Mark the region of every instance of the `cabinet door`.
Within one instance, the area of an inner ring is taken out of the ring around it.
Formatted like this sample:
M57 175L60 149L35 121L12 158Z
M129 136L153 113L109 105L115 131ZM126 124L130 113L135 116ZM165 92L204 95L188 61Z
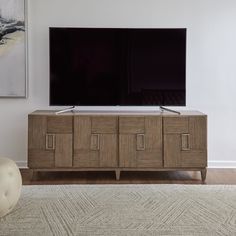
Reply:
M196 116L194 117L164 117L164 167L174 168L175 167L187 167L191 168L198 167L207 167L207 120L206 116Z
M28 166L31 168L50 168L54 167L54 151L53 149L49 150L46 149L46 144L47 122L47 117L45 116L39 116L33 115L28 117Z
M55 167L72 167L72 134L56 134L55 137Z
M148 117L140 116L131 116L129 117L125 116L123 117L119 117L119 163L120 167L141 167L163 167L162 154L162 121L161 117L155 116L146 116Z
M64 117L66 116L53 117L53 116L30 115L28 122L28 164L30 168L43 168L66 167L72 167L72 118L71 116Z
M117 128L118 124L117 121L117 117L109 116L75 116L74 121L74 158L73 167L117 167L117 145L118 147L117 138Z

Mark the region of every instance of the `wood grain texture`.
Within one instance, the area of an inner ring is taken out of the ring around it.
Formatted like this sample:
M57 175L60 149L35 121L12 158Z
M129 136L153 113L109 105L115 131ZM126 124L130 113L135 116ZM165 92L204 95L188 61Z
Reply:
M84 149L89 150L91 145L91 120L89 116L75 116L74 119L74 148L75 150L80 149Z
M137 166L136 153L136 135L134 134L120 134L119 137L119 166L122 167L135 167Z
M162 154L162 117L150 116L146 116L145 119L145 148L148 150L153 150L151 149L159 150Z
M63 116L57 115L59 116L48 116L47 119L47 132L50 133L72 133L73 131L73 116Z
M117 167L118 165L118 145L117 134L101 134L100 137L100 155L99 157L100 167Z
M72 145L72 134L56 134L55 143L56 141L55 150L55 167L72 167L72 152L73 154Z
M180 153L181 145L181 138L180 134L164 134L164 167L181 167L181 151Z
M117 130L118 122L118 118L109 116L105 117L99 117L79 116L75 116L74 121L74 167L110 167L117 166L118 162L117 158L118 152Z
M154 116L147 116L143 117L131 117L121 117L120 126L123 126L123 132L121 128L119 146L119 150L120 166L123 167L158 167L163 166L162 153L162 118ZM141 131L145 131L142 133L137 133L137 131ZM122 134L125 132L127 134Z
M184 117L180 116L178 117L164 117L164 132L165 134L170 133L174 133L172 134L179 133L188 133L189 131L189 121L188 117Z
M119 117L119 133L122 134L134 134L145 133L145 118L143 117Z
M53 168L55 167L54 160L54 151L49 151L38 149L29 149L28 152L28 166L31 168Z
M185 133L183 128L179 129L177 134L177 128L174 133L170 133L170 130L164 129L164 167L207 167L207 151L206 147L207 143L206 122L206 116L201 116L197 117L186 117L188 120L189 128L187 133ZM170 118L164 118L164 126L165 124L165 120ZM187 123L186 121L183 123Z
M100 167L99 158L99 151L87 150L74 150L73 167L76 168L76 167L83 168L89 167L98 168Z
M91 138L90 147L91 150L100 150L100 134L91 134Z
M164 137L164 167L176 167L174 168L181 167L179 168L188 167L206 167L207 165L207 155L206 151L187 150L182 150L181 143L181 135L177 134L165 134Z
M189 117L189 127L190 139L190 143L191 149L195 150L199 150L204 151L207 149L207 118L206 116L203 116L199 117Z
M118 127L118 117L112 116L93 116L91 117L92 125L92 133L100 133L107 134L105 133L112 134L117 133Z
M158 168L163 167L163 163L162 152L161 153L159 149L156 150L154 149L150 150L140 151L137 152L137 167L145 167L152 168L156 167Z
M44 150L45 148L45 141L47 125L47 120L45 116L29 115L28 118L28 149L40 149Z
M181 154L181 160L178 166L185 167L206 167L207 165L207 152L205 151L197 151L191 150L189 151L183 151Z
M110 168L114 168L115 171L128 170L147 170L188 169L194 168L197 170L204 170L207 165L207 117L201 113L195 112L184 112L180 115L149 113L145 114L136 112L125 115L110 113L99 113L68 114L57 116L52 113L36 112L29 116L29 166L33 169L52 169L83 170L83 168L92 168L99 170ZM49 138L48 145L54 150L46 150L46 134L55 136L55 140Z
M46 149L46 140L47 122L47 118L44 116L33 116L29 115L28 126L28 166L31 168L37 168L41 167L48 168L53 168L54 166L54 150L48 151Z

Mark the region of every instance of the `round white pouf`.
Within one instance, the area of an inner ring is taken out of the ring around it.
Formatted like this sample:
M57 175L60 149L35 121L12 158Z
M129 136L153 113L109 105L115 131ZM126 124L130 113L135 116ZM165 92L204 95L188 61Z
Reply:
M4 158L0 157L0 217L2 217L7 214L14 208L18 201L20 196L22 184L22 180L20 172L15 162L7 158Z

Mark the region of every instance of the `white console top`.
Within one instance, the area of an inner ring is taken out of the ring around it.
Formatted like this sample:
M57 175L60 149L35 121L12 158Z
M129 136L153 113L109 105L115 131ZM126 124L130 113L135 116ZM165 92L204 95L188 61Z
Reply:
M189 111L183 110L185 111L178 111L181 113L180 115L166 111L162 112L158 110L156 111L150 111L146 110L138 111L110 111L94 110L88 111L90 110L84 111L78 111L78 110L71 112L67 112L60 114L57 115L56 112L59 110L37 110L30 114L33 115L52 115L61 116L76 115L95 115L104 116L108 115L123 116L121 115L128 116L140 116L144 115L157 116L198 116L206 115L204 113L197 111Z

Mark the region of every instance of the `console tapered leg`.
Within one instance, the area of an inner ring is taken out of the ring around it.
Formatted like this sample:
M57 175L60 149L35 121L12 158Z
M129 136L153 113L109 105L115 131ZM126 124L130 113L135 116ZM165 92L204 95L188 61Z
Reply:
M30 173L30 180L32 181L37 180L37 172L33 170L31 170Z
M117 170L115 171L116 175L116 180L119 180L120 178L120 170Z
M31 181L33 177L34 172L31 168L29 171L29 180Z
M206 179L207 169L203 169L205 170L201 170L201 177L203 182L205 182Z

